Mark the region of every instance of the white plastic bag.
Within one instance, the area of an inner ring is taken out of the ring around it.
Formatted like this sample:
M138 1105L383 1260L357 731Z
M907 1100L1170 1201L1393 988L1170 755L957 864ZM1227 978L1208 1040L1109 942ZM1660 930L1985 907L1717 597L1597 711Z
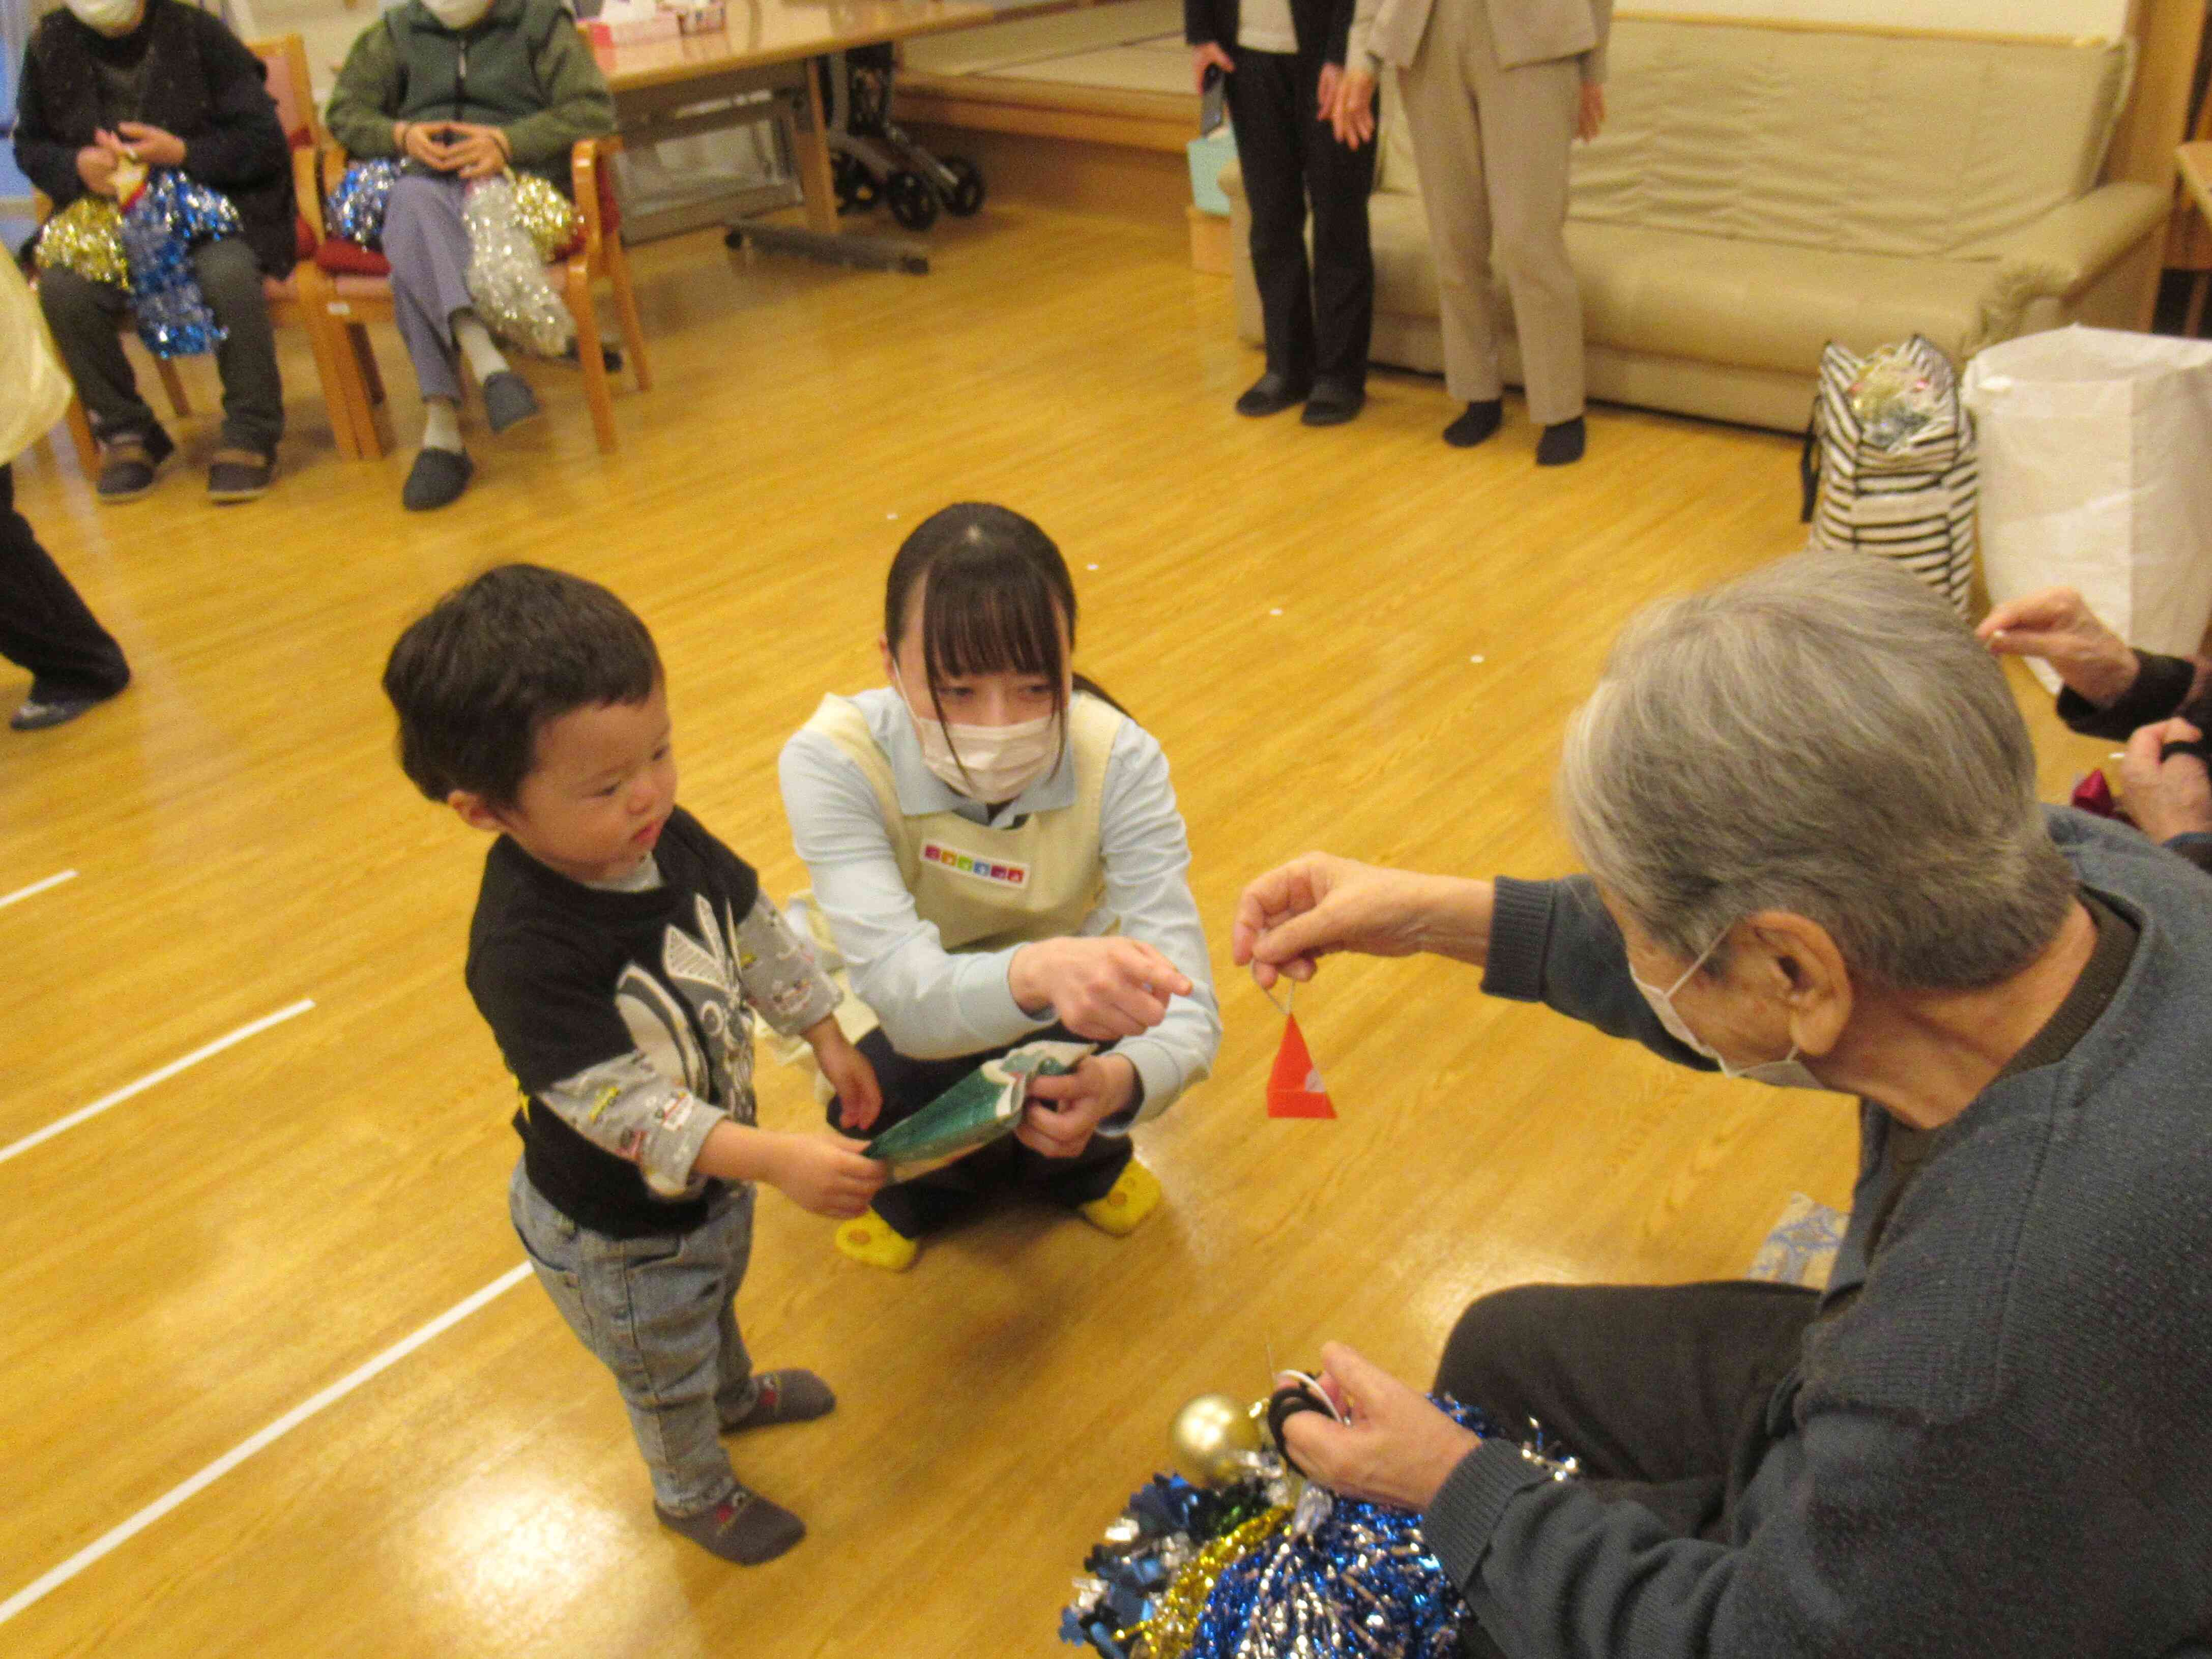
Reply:
M1980 352L1967 368L1963 393L1976 418L1982 447L1981 534L1985 584L1996 605L2055 584L2077 588L2094 613L2136 647L2183 656L2196 652L2212 611L2212 343L2075 326L2001 342ZM2046 686L2056 691L2057 677L2040 659L2029 661Z
M11 388L0 400L0 465L11 461L61 419L70 397L70 384L52 353L39 306L13 258L0 252L0 387Z
M1832 343L1823 351L1802 465L1809 547L1854 550L1891 560L1913 573L1965 614L1973 566L1977 468L1975 429L1960 401L1956 378L1948 356L1923 336L1861 356Z

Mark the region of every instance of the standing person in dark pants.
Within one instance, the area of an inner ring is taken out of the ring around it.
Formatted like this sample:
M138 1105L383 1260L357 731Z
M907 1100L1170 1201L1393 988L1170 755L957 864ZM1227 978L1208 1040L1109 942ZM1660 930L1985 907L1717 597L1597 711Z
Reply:
M1354 48L1352 0L1185 0L1186 33L1200 90L1210 67L1227 76L1227 102L1251 214L1250 252L1264 317L1267 372L1237 401L1238 413L1259 417L1304 402L1304 424L1324 427L1352 420L1363 406L1375 290L1367 208L1376 168L1374 151L1341 142L1331 124L1347 52ZM1309 198L1314 220L1313 258L1309 265L1304 233Z
M283 425L283 391L262 279L289 276L295 261L295 212L289 149L258 59L218 18L180 0L71 0L41 22L25 54L13 148L20 167L59 210L87 194L114 195L114 169L127 155L151 167L172 167L227 197L240 215L242 234L204 241L191 255L197 282L225 336L216 354L224 393L224 426L207 480L211 501L247 501L267 491ZM118 336L130 304L125 289L50 267L38 284L47 322L101 444L98 498L112 504L146 494L174 444L140 395Z
M67 403L67 387L42 338L33 300L14 260L0 257L0 385L9 388L10 402L0 410L0 655L33 672L31 695L9 719L12 728L22 732L62 724L124 689L131 676L121 650L88 611L13 504L12 458L59 417Z

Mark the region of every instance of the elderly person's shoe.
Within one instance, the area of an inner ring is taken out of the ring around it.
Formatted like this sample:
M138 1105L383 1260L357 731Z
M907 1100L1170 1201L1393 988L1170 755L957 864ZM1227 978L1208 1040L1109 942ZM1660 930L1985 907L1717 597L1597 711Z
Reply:
M1584 418L1578 416L1568 421L1547 425L1540 438L1535 461L1540 466L1556 466L1571 464L1582 459L1585 452L1586 438Z
M215 503L234 503L256 499L266 493L272 481L275 464L274 453L226 446L217 450L212 458L208 476L208 498Z
M1348 422L1359 414L1364 403L1364 387L1324 378L1317 380L1301 416L1303 424L1310 427L1323 427Z
M442 507L459 499L473 477L473 463L466 453L428 446L419 453L403 489L403 506L409 511L427 511Z
M153 488L160 466L173 451L173 442L157 424L145 431L118 434L100 442L96 494L100 501L109 505L139 498Z
M1499 430L1503 416L1502 398L1469 402L1464 412L1445 428L1442 435L1446 444L1456 447L1471 447L1487 441Z
M483 383L483 391L488 422L494 434L500 434L539 415L541 409L529 384L518 374L509 369L492 374Z
M1305 401L1310 386L1270 370L1238 398L1235 406L1237 413L1251 418L1273 415Z

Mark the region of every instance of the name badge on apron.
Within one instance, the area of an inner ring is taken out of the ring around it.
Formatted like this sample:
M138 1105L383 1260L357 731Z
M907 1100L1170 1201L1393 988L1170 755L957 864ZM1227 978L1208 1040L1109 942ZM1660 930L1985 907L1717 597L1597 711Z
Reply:
M921 860L1008 889L1025 888L1030 877L1027 864L981 858L932 840L925 842L921 850Z

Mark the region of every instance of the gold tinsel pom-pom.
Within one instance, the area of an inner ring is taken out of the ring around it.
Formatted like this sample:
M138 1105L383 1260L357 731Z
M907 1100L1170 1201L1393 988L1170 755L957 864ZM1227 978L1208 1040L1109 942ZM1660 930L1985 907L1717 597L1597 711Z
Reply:
M35 258L39 269L65 269L87 280L123 287L129 283L129 269L121 236L122 217L116 202L107 197L88 194L68 204L46 222L38 241Z
M549 262L574 240L581 224L580 211L554 185L538 175L517 172L514 176L515 196L515 217L520 227L530 235L542 258Z
M1285 1526L1291 1512L1285 1505L1269 1509L1204 1546L1179 1573L1158 1601L1152 1616L1132 1629L1117 1632L1117 1639L1135 1644L1130 1650L1134 1659L1182 1659L1192 1643L1200 1617L1222 1573Z

